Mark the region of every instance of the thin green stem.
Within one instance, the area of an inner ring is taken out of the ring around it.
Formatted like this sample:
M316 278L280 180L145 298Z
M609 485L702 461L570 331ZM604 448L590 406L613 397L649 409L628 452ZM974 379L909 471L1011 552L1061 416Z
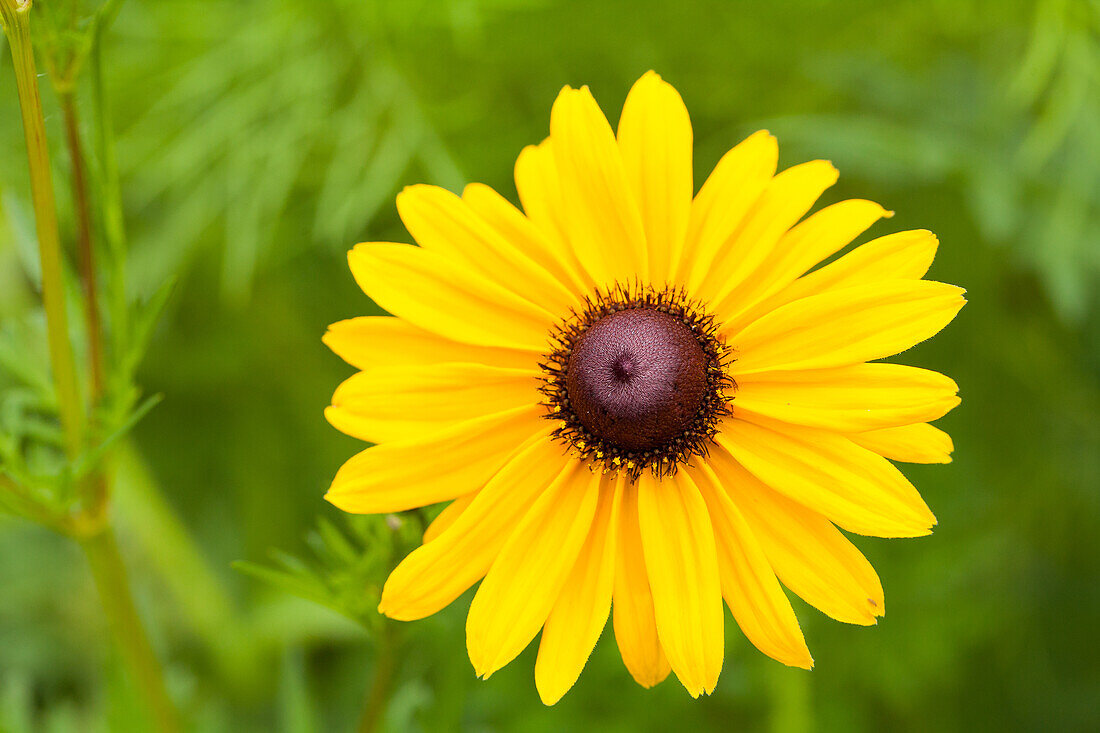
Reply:
M49 349L68 455L74 459L83 447L84 415L72 347L69 338L56 207L43 114L30 35L30 0L0 0L0 13L11 50L27 147L41 264L43 297L47 320ZM161 670L134 605L125 569L110 525L102 524L107 488L104 475L93 476L95 500L92 512L66 529L77 538L87 558L110 629L160 732L171 733L182 731L178 715L166 691ZM82 264L89 310L95 313L94 262L91 258L90 217L88 213L83 163L71 92L61 94L73 161L79 224L82 231ZM98 339L98 318L88 334ZM98 340L93 358L100 358Z
M94 405L103 392L103 353L94 247L92 239L92 224L88 196L87 178L74 93L71 87L58 92L65 126L67 146L71 163L73 203L76 217L80 275L84 293L86 326L92 387L91 401Z
M30 1L16 3L12 0L0 0L0 10L12 55L28 155L33 203L35 214L42 274L43 297L47 320L51 365L59 400L61 421L70 457L75 457L83 446L84 411L79 390L72 347L69 338L62 272L62 259L55 201L44 122L29 27Z
M397 651L396 624L384 619L378 640L373 679L364 708L356 729L358 733L374 733L378 728L388 704L397 668Z
M80 541L95 581L102 605L114 638L131 671L144 700L148 705L157 729L163 733L178 733L182 728L175 708L166 691L160 666L144 630L133 601L125 569L112 530L108 527L101 532Z

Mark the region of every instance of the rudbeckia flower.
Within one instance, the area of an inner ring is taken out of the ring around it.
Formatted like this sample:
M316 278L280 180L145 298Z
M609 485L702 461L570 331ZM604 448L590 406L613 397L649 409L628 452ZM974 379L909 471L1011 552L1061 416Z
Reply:
M724 604L752 645L783 664L810 669L812 659L783 586L837 621L868 625L884 612L883 588L870 564L841 531L880 538L928 535L936 520L914 487L891 462L949 462L951 438L929 424L959 404L955 382L933 371L877 361L903 351L941 331L965 303L960 287L923 280L938 243L930 231L905 231L873 239L815 270L889 212L868 200L845 200L805 216L839 174L829 162L816 160L777 172L777 142L767 131L753 134L724 155L698 192L694 193L691 125L680 95L651 71L633 85L615 132L587 89L564 88L552 107L549 139L521 151L514 170L522 211L487 186L472 183L458 196L434 186L410 186L397 197L397 210L416 244L362 243L349 252L350 271L366 294L395 317L357 317L331 325L324 342L360 371L338 387L326 415L335 428L372 444L340 468L325 498L348 513L390 513L447 502L416 549L388 576L379 609L392 619L415 620L440 611L480 580L466 620L467 649L476 674L485 678L511 661L541 632L534 680L544 703L553 704L575 683L610 616L624 665L640 685L653 686L673 671L692 696L713 691L723 664Z

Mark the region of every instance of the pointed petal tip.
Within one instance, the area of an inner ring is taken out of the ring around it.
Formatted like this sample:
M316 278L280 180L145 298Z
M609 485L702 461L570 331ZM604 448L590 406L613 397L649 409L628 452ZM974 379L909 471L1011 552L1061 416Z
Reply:
M649 677L641 678L632 674L632 675L636 683L645 689L651 689L657 685L664 681L665 677Z
M711 695L717 684L717 678L706 681L694 678L686 680L677 673L677 677L685 689L693 699L697 699L703 695Z
M336 490L330 489L321 497L326 501L342 511L350 513L361 513L353 510L347 501L351 492L343 492Z
M536 675L536 689L541 701L545 706L549 707L553 706L562 699L569 688L560 689L557 687L546 682L541 682Z
M807 646L803 646L799 648L791 648L787 657L783 659L776 659L787 667L801 669L810 671L815 667L815 662Z
M351 514L367 514L372 512L364 512L356 508L354 504L354 493L349 491L332 490L331 488L321 497L326 501L342 511Z
M645 72L638 80L639 82L643 80L647 80L662 81L661 75L654 70L650 69Z
M475 665L475 674L477 678L483 681L488 680L500 667L495 668L491 665L486 664L483 662Z

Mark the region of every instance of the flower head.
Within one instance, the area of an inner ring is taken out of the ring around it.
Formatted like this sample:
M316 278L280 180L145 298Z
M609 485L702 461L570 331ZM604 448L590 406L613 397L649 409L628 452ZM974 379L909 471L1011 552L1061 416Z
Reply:
M815 270L889 212L869 200L845 200L805 216L838 175L831 163L816 160L776 173L777 140L760 131L731 149L694 194L691 125L680 95L651 71L634 84L615 133L587 89L564 88L552 108L549 139L522 151L514 171L523 212L486 186L471 183L459 197L433 186L412 186L398 196L398 211L418 246L384 243L358 244L348 256L353 275L366 293L396 317L359 317L331 325L324 342L361 371L339 386L325 415L336 428L374 444L341 467L326 498L349 513L393 512L450 501L384 586L380 612L406 621L434 614L481 580L468 614L466 643L477 675L486 677L512 660L542 631L534 677L543 701L553 704L575 683L610 614L623 663L640 685L653 686L673 670L692 696L714 690L723 662L723 598L746 637L764 653L788 665L809 668L813 662L782 584L834 619L872 625L884 611L883 591L873 568L840 530L885 538L928 535L936 518L892 462L949 462L950 437L928 424L959 404L955 383L937 372L875 361L905 350L940 331L965 303L959 287L922 280L938 245L930 231L906 231L871 240Z

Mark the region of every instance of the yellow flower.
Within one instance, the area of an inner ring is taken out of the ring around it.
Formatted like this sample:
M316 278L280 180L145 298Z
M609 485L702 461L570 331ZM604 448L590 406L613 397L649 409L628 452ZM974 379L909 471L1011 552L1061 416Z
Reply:
M777 140L759 131L729 151L693 197L692 130L679 93L651 71L632 87L615 134L587 88L562 90L552 109L549 139L520 153L514 173L523 213L485 185L470 184L460 197L433 186L410 186L396 199L399 214L417 244L361 243L348 254L352 273L364 291L394 317L360 317L332 324L324 342L361 371L339 386L325 415L335 428L374 444L343 465L325 498L350 513L395 512L449 501L416 549L390 574L379 610L394 619L411 620L434 614L481 580L467 618L467 646L476 674L485 678L515 658L542 631L534 674L543 701L552 705L575 683L610 614L622 660L636 681L649 688L673 670L692 696L714 690L723 662L723 598L746 637L764 653L787 665L810 668L813 662L782 584L834 619L867 626L884 613L883 588L868 562L838 529L884 538L928 535L936 520L917 492L890 461L949 462L949 436L928 424L960 403L953 380L925 369L874 362L910 348L941 330L965 303L961 288L922 279L938 247L935 235L922 230L883 235L810 272L889 212L867 200L844 200L802 219L838 173L828 161L812 161L776 173Z

